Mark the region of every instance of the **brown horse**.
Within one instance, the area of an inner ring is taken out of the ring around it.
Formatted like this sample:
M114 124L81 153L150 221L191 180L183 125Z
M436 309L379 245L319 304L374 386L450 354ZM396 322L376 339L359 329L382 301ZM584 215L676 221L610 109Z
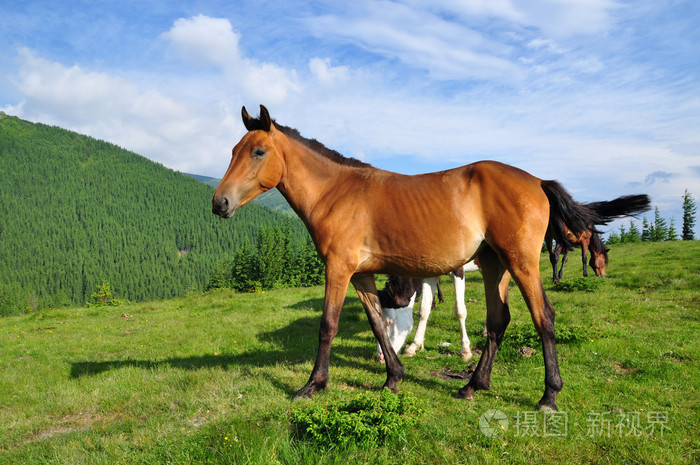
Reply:
M590 224L587 228L578 233L574 233L565 223L559 223L558 227L565 237L569 244L556 241L551 226L548 231L545 238L545 242L553 269L553 282L558 283L562 278L564 265L568 258L568 254L575 245L582 248L583 277L588 277L587 262L587 251L591 252L590 266L598 277L605 277L609 260L608 254L609 249L604 245L594 224ZM650 209L650 198L645 195L629 195L606 201L593 202L584 204L585 207L595 212L597 216L608 219L634 215ZM561 268L557 272L557 265L560 254L563 254Z
M607 265L609 262L608 254L609 250L603 243L598 233L588 230L586 230L575 236L565 225L566 236L571 246L580 247L582 251L582 256L583 276L588 278L588 265L592 268L597 277L605 277ZM545 242L548 250L550 259L553 269L553 282L557 283L562 279L564 266L568 259L568 255L572 248L564 246L553 239L549 233L545 236ZM560 255L562 260L560 269L557 271ZM590 263L588 260L587 252L590 252Z
M316 361L307 384L297 392L296 397L309 397L327 385L331 343L338 330L339 317L349 283L355 287L375 335L385 355L387 378L384 386L397 393L396 383L404 377L404 370L388 339L374 277L378 273L415 277L430 277L446 274L478 256L481 264L486 293L488 339L477 367L468 384L458 391L461 397L472 399L476 390L489 389L494 358L509 321L508 286L511 275L520 289L542 341L545 370L545 392L538 406L556 410L556 396L563 386L557 360L554 332L554 310L544 292L539 273L540 250L548 225L563 222L577 235L589 225L606 223L595 212L574 201L558 183L539 179L517 168L492 161L479 162L450 170L414 176L402 175L378 169L328 150L317 141L304 139L297 131L274 123L262 104L259 118L253 118L242 108L243 122L248 131L234 147L229 168L213 196L213 213L230 218L236 210L264 191L277 187L305 224L325 265L325 296ZM554 238L567 244L560 228L556 228Z

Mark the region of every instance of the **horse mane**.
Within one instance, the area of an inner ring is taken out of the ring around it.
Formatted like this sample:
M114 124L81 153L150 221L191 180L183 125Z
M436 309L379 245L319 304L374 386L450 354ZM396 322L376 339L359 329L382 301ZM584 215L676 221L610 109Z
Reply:
M316 139L309 139L301 135L297 129L282 125L273 120L274 127L287 136L301 143L310 149L326 158L331 160L341 165L353 167L364 168L372 167L372 165L353 158L344 156L338 152L327 147Z
M596 252L602 253L604 255L606 266L609 260L608 253L609 249L605 246L600 237L598 233L594 232L591 237L589 247Z

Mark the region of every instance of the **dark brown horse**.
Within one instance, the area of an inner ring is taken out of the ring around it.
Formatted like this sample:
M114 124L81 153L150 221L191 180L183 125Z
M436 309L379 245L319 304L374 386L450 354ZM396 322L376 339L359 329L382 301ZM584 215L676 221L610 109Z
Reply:
M564 265L568 258L568 254L574 246L582 248L582 256L583 276L588 277L587 262L594 271L597 277L606 277L609 260L608 254L609 250L602 241L594 225L590 225L583 231L577 234L571 231L565 223L559 225L568 242L568 245L555 240L551 227L546 235L545 242L553 269L553 282L558 283L562 278ZM610 201L603 201L584 204L587 208L595 211L597 215L606 218L618 218L637 214L650 209L650 202L647 195L632 195L630 196L623 196ZM560 255L562 256L561 268L557 271L558 260ZM587 258L587 250L591 253L590 263Z
M568 239L572 247L565 247L561 244L557 242L548 234L545 239L546 244L553 269L553 282L557 283L562 279L564 266L568 259L568 255L573 247L580 247L582 251L582 256L583 276L588 278L588 266L590 265L597 277L605 277L607 266L609 262L608 254L609 250L603 243L598 233L587 230L575 236L569 229L565 227ZM561 258L561 267L557 270L560 256ZM590 263L588 260L587 252L590 252Z
M374 277L378 273L415 277L430 277L446 274L478 256L481 265L486 294L488 339L477 367L468 384L458 391L461 397L472 399L476 390L488 389L495 356L509 321L508 286L511 275L520 289L542 341L545 370L545 390L539 406L556 410L556 396L563 386L557 360L554 333L554 310L546 296L540 279L539 262L541 245L549 224L564 222L577 235L590 224L601 224L607 222L593 211L574 201L559 183L539 179L517 168L492 161L479 162L450 170L414 176L402 175L378 169L328 150L319 142L302 138L297 131L274 123L262 105L259 118L253 118L242 108L243 122L248 131L233 149L230 165L213 198L213 212L225 218L264 191L277 187L305 224L326 267L325 298L315 364L307 384L298 391L296 397L309 397L326 386L329 376L330 347L338 328L339 317L349 283L355 287L376 337L385 355L387 378L384 386L396 393L396 384L404 377L404 369L389 342ZM556 228L554 239L567 242L560 229Z

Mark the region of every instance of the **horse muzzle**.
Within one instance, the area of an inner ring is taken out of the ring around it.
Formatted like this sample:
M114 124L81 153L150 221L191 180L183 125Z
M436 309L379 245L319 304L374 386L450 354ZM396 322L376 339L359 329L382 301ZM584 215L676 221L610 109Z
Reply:
M217 196L215 195L212 200L212 213L220 216L223 218L229 218L233 216L235 208L228 199L225 195L221 196Z

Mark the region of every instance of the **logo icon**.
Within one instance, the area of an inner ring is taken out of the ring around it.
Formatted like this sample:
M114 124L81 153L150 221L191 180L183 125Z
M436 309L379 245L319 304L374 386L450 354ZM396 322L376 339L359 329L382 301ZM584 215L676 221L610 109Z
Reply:
M505 413L496 409L492 409L485 412L482 415L479 420L479 428L484 435L490 438L496 438L504 436L509 426L509 421Z

